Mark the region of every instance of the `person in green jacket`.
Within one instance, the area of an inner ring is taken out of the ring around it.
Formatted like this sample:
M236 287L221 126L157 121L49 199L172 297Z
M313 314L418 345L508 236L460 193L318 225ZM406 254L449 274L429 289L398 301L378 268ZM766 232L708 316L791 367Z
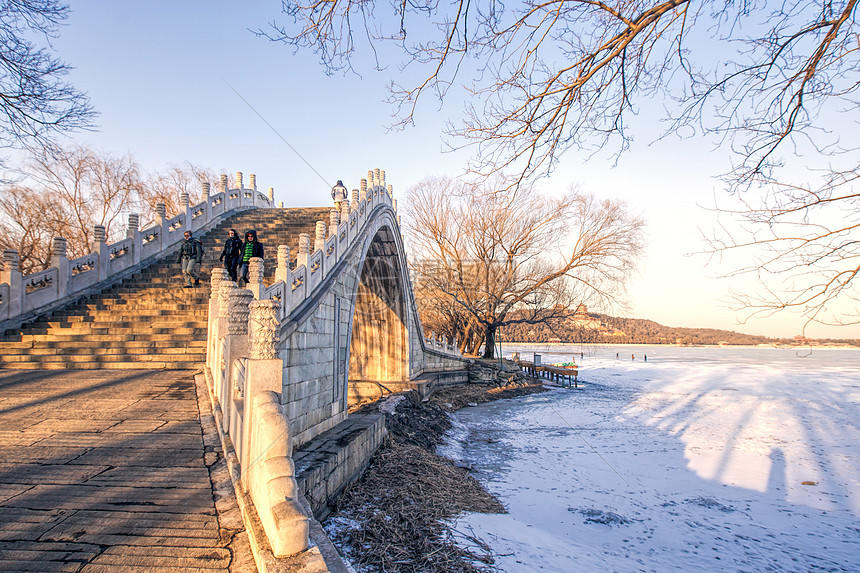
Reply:
M185 284L183 288L190 288L200 285L200 278L197 272L202 261L203 255L203 246L201 242L193 237L191 231L185 231L184 236L184 241L179 249L178 262L180 263Z
M263 247L257 238L257 234L255 230L248 230L245 234L245 241L242 248L241 277L246 286L249 281L249 263L251 258L256 257L263 258Z

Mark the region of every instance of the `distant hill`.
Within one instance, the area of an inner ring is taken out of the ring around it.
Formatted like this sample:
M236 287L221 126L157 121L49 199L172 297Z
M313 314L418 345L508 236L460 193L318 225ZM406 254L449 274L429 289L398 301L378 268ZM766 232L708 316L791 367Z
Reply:
M581 305L578 310L565 313L561 318L537 325L519 324L504 327L496 337L504 342L579 343L616 344L674 344L697 345L753 345L766 344L803 345L848 344L860 347L860 340L845 339L835 340L810 340L800 337L780 339L716 329L700 328L669 327L647 319L625 318L589 313Z

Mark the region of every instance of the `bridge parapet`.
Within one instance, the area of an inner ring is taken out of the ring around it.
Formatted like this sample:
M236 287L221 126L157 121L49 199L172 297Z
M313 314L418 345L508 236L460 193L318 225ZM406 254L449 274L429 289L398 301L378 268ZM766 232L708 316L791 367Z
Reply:
M181 198L182 212L171 218L167 218L165 204L156 204L156 223L144 229L139 228L139 214L129 214L126 237L108 245L104 226L94 226L92 252L75 259L68 259L65 238L54 237L52 247L51 268L24 276L20 271L18 251L6 250L3 254L3 267L0 273L0 327L5 327L65 304L74 296L98 289L131 270L167 254L180 243L186 230L197 231L209 228L233 212L251 208L274 208L273 191L270 187L268 196L257 191L255 176L250 176L250 187L243 187L241 171L236 176L236 188L228 188L228 176L222 175L217 194L210 194L210 184L202 183L203 201L191 206L185 192Z
M262 284L262 259L251 259L248 285L240 290L220 268L212 271L206 367L221 414L222 428L235 446L244 489L252 497L273 547L279 537L301 536L302 522L296 507L276 509L276 502L293 499L294 468L289 448L299 446L347 419L351 356L385 355L377 365L362 372L393 388L407 385L413 374L462 366L464 361L454 347L422 337L407 271L392 186L385 184L385 171L373 170L352 193L351 202L340 182L333 191L335 205L326 221L318 221L314 235L300 234L295 268L290 266L290 248L279 245L273 285ZM279 476L261 468L268 455L265 440L281 449L270 466L277 469ZM375 288L373 304L365 304L359 312L359 293ZM356 319L363 321L359 344L351 347ZM312 497L326 498L344 483L320 485L331 490ZM262 487L263 483L278 483L277 496L271 493L273 485ZM374 313L397 324L369 317Z

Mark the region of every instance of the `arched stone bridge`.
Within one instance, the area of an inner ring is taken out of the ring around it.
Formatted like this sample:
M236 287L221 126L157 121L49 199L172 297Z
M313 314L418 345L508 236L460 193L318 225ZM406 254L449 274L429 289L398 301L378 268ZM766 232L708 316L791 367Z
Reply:
M353 191L351 201L342 200L329 212L329 222L318 221L312 247L310 234L300 236L295 267L291 268L289 247L280 245L274 284L263 285L263 261L252 260L249 285L242 290L218 268L212 273L206 365L218 405L221 427L235 448L234 471L240 474L243 487L250 493L275 553L286 555L302 549L307 542L307 518L299 505L291 451L348 419L348 406L364 398L412 387L422 389L447 372L463 371L465 360L452 349L424 339L416 308L391 187L385 187L384 172L376 170Z
M161 205L154 225L140 230L137 215L129 215L126 237L109 245L104 227L95 229L91 254L69 260L64 239L55 238L50 269L22 276L17 251L4 251L0 283L0 368L68 369L73 368L204 368L229 463L239 486L239 499L249 495L274 553L280 556L301 552L308 544L308 510L300 504L299 487L308 494L314 511L359 472L385 434L381 418L356 431L347 409L358 401L413 387L423 392L435 384L462 380L466 360L449 347L424 337L415 306L392 188L385 184L384 172L375 169L348 198L344 187L332 209L275 209L271 188L267 196L258 192L253 174L248 188L238 172L233 189L224 175L214 193L204 184L201 203L191 206L187 194L182 197L183 211L169 219ZM265 224L267 254L277 250L277 261L252 260L248 285L240 289L217 264L219 245L230 226ZM185 230L193 230L208 245L204 267L213 267L208 297L205 288L181 290L175 254ZM314 467L305 456L301 465L308 475L297 482L291 452L305 455L319 439L331 444L362 431L367 437L332 453ZM322 216L328 221L317 221L314 236L300 232Z

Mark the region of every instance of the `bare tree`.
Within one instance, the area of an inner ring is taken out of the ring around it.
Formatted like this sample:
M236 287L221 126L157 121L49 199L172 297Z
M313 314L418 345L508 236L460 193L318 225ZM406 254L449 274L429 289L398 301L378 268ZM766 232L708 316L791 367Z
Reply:
M597 199L571 190L558 198L545 197L532 190L495 191L509 186L499 181L496 188L444 178L425 179L409 191L407 234L417 262L413 267L416 282L450 303L456 313L468 316L463 323L481 334L469 350L474 351L483 343L485 357L493 358L497 330L505 325L517 323L537 324L565 314L571 306L581 302L597 305L611 301L620 293L641 249L641 220L630 215L622 203ZM467 329L459 338L470 336Z
M147 178L146 183L141 192L141 212L153 214L157 203L165 204L168 216L172 216L180 212L180 198L182 193L188 193L191 204L196 204L202 199L201 192L201 183L206 182L213 184L220 179L218 174L212 170L187 162L179 165L172 165L166 171L152 174ZM150 221L146 220L141 223L147 223Z
M94 116L88 98L63 79L70 68L51 54L50 43L57 35L60 26L69 14L68 6L54 0L4 0L0 9L0 146L7 147L19 146L41 148L50 145L57 134L77 129L91 127ZM40 47L34 42L40 40L47 47Z
M77 257L89 252L92 246L90 240L94 225L104 225L109 240L116 240L122 232L122 215L131 211L138 200L142 187L139 167L131 156L114 157L96 152L90 148L76 147L71 149L38 155L32 161L32 167L27 173L44 196L49 197L59 205L62 213L62 225L56 229L68 242L70 256Z
M184 167L172 166L164 173L144 174L132 155L114 156L82 146L42 153L33 157L29 166L21 172L22 182L0 187L0 249L18 249L23 272L30 272L47 268L50 262L52 238L60 236L66 239L69 256L75 258L90 252L93 226L104 225L109 242L124 237L126 215L137 212L144 227L155 220L155 204L161 202L168 205L168 214L178 212L181 192L188 192L192 203L198 202L201 180L215 180L214 172L188 163Z
M716 237L715 248L754 252L761 262L741 269L765 276L764 291L742 303L756 310L798 309L811 320L822 320L828 303L856 296L857 246L855 176L860 167L855 154L858 81L857 0L765 2L696 2L692 0L551 0L547 2L484 0L394 2L392 17L384 17L373 0L283 0L283 10L295 23L286 25L274 22L260 33L276 41L316 51L327 71L351 70L355 59L367 46L378 68L385 68L386 42L400 46L402 71L391 84L390 97L397 111L396 126L410 125L419 102L427 96L444 98L451 88L468 91L464 120L451 124L452 146L475 144L477 153L473 169L483 174L515 170L523 179L549 172L568 148L595 150L608 145L620 153L628 147L630 117L656 101L665 105L669 134L711 134L731 155L734 167L723 175L728 189L741 199L737 210L749 233L743 240L724 234ZM797 173L797 157L808 167L824 166L821 172ZM840 312L842 322L860 321L860 311ZM843 216L831 219L828 212L834 204Z
M739 197L739 206L731 210L723 208L720 215L727 214L732 218L707 238L713 252L725 257L742 254L744 262L735 264L733 275L752 275L761 279L759 291L737 291L730 293L734 309L745 313L745 317L770 316L783 310L793 310L802 314L809 321L839 326L860 323L860 308L855 280L860 272L860 208L860 191L856 187L860 174L857 170L843 173L831 173L818 188L774 182L760 201L754 204Z
M27 274L48 269L52 254L51 243L53 236L61 236L65 225L62 209L54 196L36 192L30 188L14 185L0 191L0 250L13 249L19 251L21 271Z

